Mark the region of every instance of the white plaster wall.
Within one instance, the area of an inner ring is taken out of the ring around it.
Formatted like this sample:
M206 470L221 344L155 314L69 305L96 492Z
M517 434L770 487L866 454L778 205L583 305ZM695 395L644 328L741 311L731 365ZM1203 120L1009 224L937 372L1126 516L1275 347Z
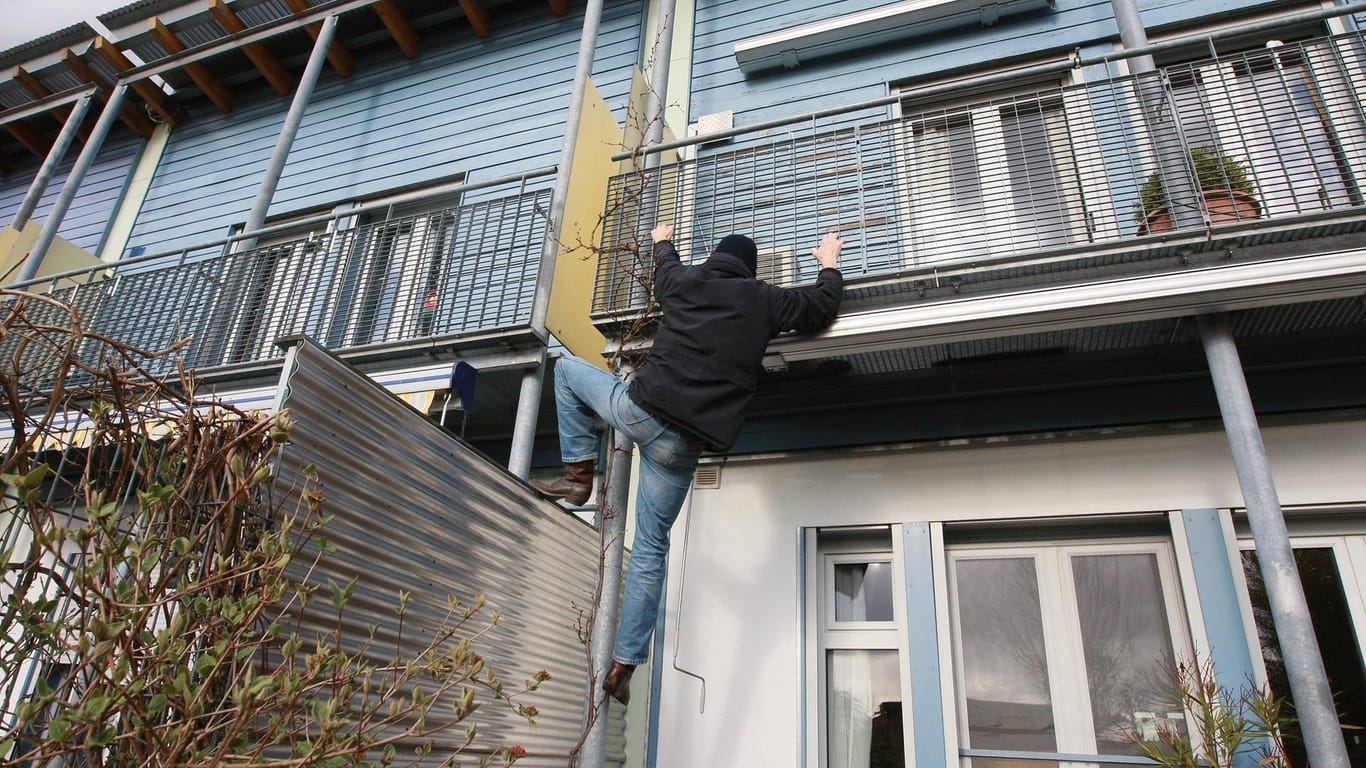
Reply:
M1240 507L1242 502L1225 437L1221 430L1066 440L1012 441L975 446L814 455L779 459L729 462L722 470L719 490L694 490L673 534L661 698L659 768L801 765L801 668L798 536L800 527L884 523L912 520L956 520L1156 511L1206 507ZM1264 428L1264 436L1283 505L1366 503L1366 420ZM699 711L700 681L673 669L677 666L705 679L705 710Z

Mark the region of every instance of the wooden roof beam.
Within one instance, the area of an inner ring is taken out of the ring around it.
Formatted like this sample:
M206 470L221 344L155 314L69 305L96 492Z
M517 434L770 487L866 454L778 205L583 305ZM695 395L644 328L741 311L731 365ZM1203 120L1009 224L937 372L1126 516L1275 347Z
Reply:
M416 57L418 53L420 38L392 0L378 0L372 7L403 53L407 58L412 59Z
M569 7L568 0L548 0L549 5L553 13L557 16L564 16L568 13Z
M479 0L458 0L459 4L477 36L482 39L488 37L492 30L491 16L488 11Z
M202 63L188 63L184 68L186 73L221 112L226 113L230 111L235 99L235 93L214 76ZM157 41L168 53L173 55L185 51L186 47L172 31L161 22L159 18L153 17L148 22L150 32Z
M101 79L88 64L70 49L64 49L61 60L73 74L82 82L96 86L102 102L107 103L110 86ZM145 139L150 139L155 127L150 119L139 110L132 107L125 100L119 112L120 120L133 132Z
M12 73L14 80L20 84L30 95L37 99L52 95L53 91L44 85L33 75L20 66L16 66ZM72 111L71 107L63 106L52 109L50 113L58 122L64 125ZM89 139L91 132L85 121L75 129L77 137L84 143Z
M327 54L327 58L330 64L340 77L348 78L354 69L354 58L350 51L334 36ZM286 0L286 5L296 14L308 11L311 7L307 0ZM316 42L320 33L321 23L310 24L305 28L312 39Z
M149 79L140 79L131 83L130 87L166 121L174 127L180 123L179 110L172 105L166 93ZM97 36L94 41L93 49L99 55L118 73L134 68L133 63L111 42L102 36Z
M16 139L41 161L45 159L52 147L52 142L43 137L37 130L22 122L5 123L4 128Z
M251 43L241 47L243 52L279 95L288 96L292 89L293 77L272 53L261 43ZM228 33L237 33L247 30L246 26L224 0L209 0L209 10Z

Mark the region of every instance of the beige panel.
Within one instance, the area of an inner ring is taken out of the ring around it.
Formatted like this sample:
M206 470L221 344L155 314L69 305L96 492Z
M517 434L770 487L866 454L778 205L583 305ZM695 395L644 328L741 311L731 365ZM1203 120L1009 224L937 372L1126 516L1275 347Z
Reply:
M606 341L591 324L589 318L597 260L596 248L601 234L601 220L608 181L615 172L615 165L609 158L620 146L622 131L595 85L590 81L587 88L565 205L560 248L558 253L547 316L547 327L574 355L606 368L602 354Z
M21 232L8 225L0 229L0 282L7 283L13 282L19 273L21 263L41 231L42 222L30 221ZM37 273L39 277L84 267L97 265L101 263L95 256L58 236L53 241Z

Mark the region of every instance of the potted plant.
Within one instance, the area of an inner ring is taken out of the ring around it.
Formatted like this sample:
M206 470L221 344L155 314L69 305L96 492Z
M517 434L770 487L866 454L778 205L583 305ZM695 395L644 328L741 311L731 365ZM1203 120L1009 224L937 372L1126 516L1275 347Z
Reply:
M1260 205L1251 193L1252 185L1245 163L1210 146L1201 146L1190 149L1190 158L1195 180L1200 190L1200 205L1214 224L1258 218L1261 214ZM1148 177L1140 191L1139 202L1135 204L1134 213L1140 235L1170 231L1173 227L1164 182L1160 172L1155 172Z

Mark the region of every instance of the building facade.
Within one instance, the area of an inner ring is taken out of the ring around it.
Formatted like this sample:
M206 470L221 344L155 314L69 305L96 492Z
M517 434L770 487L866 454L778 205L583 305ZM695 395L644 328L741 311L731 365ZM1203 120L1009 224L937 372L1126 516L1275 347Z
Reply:
M1172 664L1209 664L1228 688L1264 683L1285 696L1312 655L1345 723L1366 724L1366 273L1362 180L1366 165L1366 51L1352 4L1202 0L1138 4L1137 27L1110 3L1063 0L845 2L706 0L578 6L337 2L290 10L287 3L233 3L246 33L221 19L225 5L140 2L101 18L118 39L91 45L81 29L8 54L54 96L38 96L17 74L0 89L11 123L0 215L20 213L60 120L84 60L106 94L169 60L158 95L129 91L127 116L116 111L55 236L103 260L51 289L88 308L103 330L153 350L190 335L184 357L230 398L247 398L280 364L275 338L302 332L438 416L455 358L481 371L465 439L522 475L557 463L546 379L561 346L595 360L648 344L648 294L637 253L653 223L674 222L684 260L700 260L722 235L744 231L759 243L761 278L796 286L815 277L809 250L831 228L844 235L845 306L827 333L775 339L741 440L729 455L705 457L675 532L666 602L649 674L637 674L627 765L1018 766L1125 763L1140 736L1187 720L1168 700ZM1265 561L1294 561L1311 621L1287 624L1282 581L1264 582ZM290 129L290 114L310 55L320 73ZM640 152L652 132L651 100L665 103L663 144ZM339 52L308 34L334 8ZM1346 731L1346 764L1366 765L1364 737ZM63 194L54 182L30 215L41 223ZM150 64L112 65L109 46ZM1310 624L1316 639L1276 636Z

